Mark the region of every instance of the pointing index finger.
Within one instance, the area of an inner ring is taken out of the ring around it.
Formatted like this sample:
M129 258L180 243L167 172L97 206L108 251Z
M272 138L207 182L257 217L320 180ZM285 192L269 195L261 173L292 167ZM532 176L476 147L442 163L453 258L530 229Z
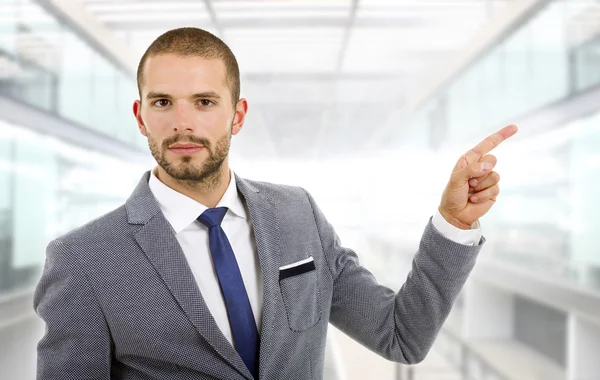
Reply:
M510 125L503 128L497 132L489 136L469 151L466 155L469 163L479 159L492 150L505 140L514 135L518 131L518 127L515 125Z

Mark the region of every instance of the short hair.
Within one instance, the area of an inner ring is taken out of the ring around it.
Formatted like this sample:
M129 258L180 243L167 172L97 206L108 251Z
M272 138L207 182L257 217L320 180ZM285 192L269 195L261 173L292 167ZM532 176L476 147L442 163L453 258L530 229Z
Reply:
M137 83L140 101L142 96L141 88L144 81L143 71L146 60L150 57L163 54L173 54L183 56L195 56L210 59L219 59L223 61L226 71L226 83L230 90L234 109L240 97L240 77L238 63L233 53L230 49L221 39L209 32L200 28L184 27L167 31L155 39L146 50L139 63L137 70Z

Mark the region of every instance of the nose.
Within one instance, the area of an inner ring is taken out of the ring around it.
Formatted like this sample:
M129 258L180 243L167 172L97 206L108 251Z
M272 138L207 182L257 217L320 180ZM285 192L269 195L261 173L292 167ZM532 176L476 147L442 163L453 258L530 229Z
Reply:
M188 105L182 102L174 105L174 110L175 116L173 128L174 128L174 132L193 132L193 109Z

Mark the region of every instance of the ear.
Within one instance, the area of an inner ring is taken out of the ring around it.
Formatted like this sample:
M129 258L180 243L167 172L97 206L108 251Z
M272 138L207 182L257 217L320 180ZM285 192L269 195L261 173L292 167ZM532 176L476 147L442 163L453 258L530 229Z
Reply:
M237 103L234 118L232 125L232 135L238 134L242 128L244 123L248 108L248 103L245 98L241 98Z
M138 128L140 132L143 136L147 136L146 128L144 122L142 118L141 111L142 106L140 100L135 100L133 104L133 112L135 116L138 126Z

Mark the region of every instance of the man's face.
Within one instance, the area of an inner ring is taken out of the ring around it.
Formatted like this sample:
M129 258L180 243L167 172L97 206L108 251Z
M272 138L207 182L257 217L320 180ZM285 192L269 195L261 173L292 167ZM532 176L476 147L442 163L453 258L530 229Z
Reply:
M171 177L178 180L201 181L220 169L229 152L231 136L237 134L242 127L247 107L246 99L241 99L233 110L230 90L226 82L226 72L224 64L221 60L196 57L185 57L169 54L151 56L145 63L144 72L144 80L141 86L141 100L134 103L134 110L140 131L148 140L151 152L158 164Z

